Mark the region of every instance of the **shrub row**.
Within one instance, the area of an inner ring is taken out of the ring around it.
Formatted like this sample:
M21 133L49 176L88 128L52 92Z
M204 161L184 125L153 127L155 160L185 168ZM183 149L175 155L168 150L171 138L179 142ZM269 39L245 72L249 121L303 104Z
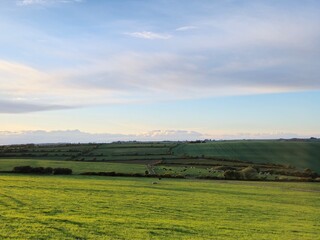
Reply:
M314 178L320 177L320 175L313 171L309 169L305 169L303 172L295 171L275 170L277 169L267 169L263 171L260 172L265 173L276 174L280 175L291 176L305 178L311 178L316 179Z
M242 178L236 179L235 178L229 179L213 176L200 176L196 178L198 179L213 180L221 180L225 179L228 180L233 180L250 181L267 181L284 182L320 182L320 178L313 179L311 178L293 178L291 179L283 177L277 178L274 180L263 178L246 179Z
M126 173L108 172L82 172L84 173L80 173L80 175L86 175L103 176L115 176L132 177L145 177L162 178L185 178L184 176L180 175L162 174L152 175L154 174L150 174L132 173Z
M40 174L44 174L48 175L52 174L57 175L68 175L72 174L72 169L68 168L57 168L45 167L47 168L41 167L22 166L17 166L15 167L14 167L12 172L17 173L25 173Z
M282 177L278 178L277 178L274 180L272 181L281 182L320 182L320 178L294 178L291 179L283 177L281 178Z
M215 180L222 180L225 178L214 176L199 176L195 178L200 179Z

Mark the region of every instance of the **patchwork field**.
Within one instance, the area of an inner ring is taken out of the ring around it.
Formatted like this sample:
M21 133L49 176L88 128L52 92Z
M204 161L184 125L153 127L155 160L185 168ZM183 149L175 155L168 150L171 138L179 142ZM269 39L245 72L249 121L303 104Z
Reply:
M182 144L173 149L173 153L178 156L190 156L194 157L199 156L220 158L245 161L249 161L255 163L270 163L294 166L301 169L305 168L309 168L320 172L320 141L294 141L280 140L274 141L270 140L264 141L255 141L223 141L200 143L197 144L191 143Z
M118 142L107 144L75 144L35 145L31 144L27 145L0 146L0 171L10 171L16 166L47 167L58 167L71 168L75 174L86 172L113 172L129 174L145 174L146 169L151 175L181 176L190 178L220 178L254 180L290 180L294 179L300 181L313 180L320 177L320 141L316 139L300 139L298 140L268 140L262 141L254 140L224 141L169 142ZM252 173L244 175L244 171L251 171Z
M320 185L313 183L279 183L224 181L162 180L157 184L151 184L155 179L143 178L125 178L66 176L62 177L53 176L0 175L0 239L7 239L269 239L308 239L313 240L319 238L320 220Z

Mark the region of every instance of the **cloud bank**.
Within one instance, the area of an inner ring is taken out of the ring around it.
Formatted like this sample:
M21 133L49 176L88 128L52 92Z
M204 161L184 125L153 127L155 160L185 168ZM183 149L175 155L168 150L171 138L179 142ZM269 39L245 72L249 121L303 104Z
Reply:
M140 134L111 134L107 133L97 134L82 132L78 130L52 131L47 131L40 130L36 131L26 131L20 132L0 131L0 145L21 144L36 143L34 144L51 143L87 143L91 142L100 143L107 143L117 141L186 141L210 139L222 140L235 139L264 139L295 138L301 138L320 137L320 134L312 136L293 134L295 133L259 133L255 134L249 133L242 133L230 135L209 135L193 131L177 130L156 130L147 132Z
M168 140L172 141L183 140L190 140L202 138L202 134L195 132L191 131L177 130L157 130L135 135L133 134L129 135L121 134L94 134L78 131L80 130L54 131L44 131L40 130L38 131L10 132L4 131L0 132L0 145L20 144L35 143L89 143L87 142L106 143L116 141L163 141Z

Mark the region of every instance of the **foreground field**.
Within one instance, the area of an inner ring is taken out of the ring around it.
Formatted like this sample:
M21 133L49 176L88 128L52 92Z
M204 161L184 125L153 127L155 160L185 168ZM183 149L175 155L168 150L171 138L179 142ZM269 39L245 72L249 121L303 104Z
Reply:
M162 180L157 184L151 184L154 179L134 178L84 177L78 176L59 177L54 176L0 175L0 239L7 239L315 239L319 238L318 231L320 227L320 185L316 183L285 183L245 182L173 180Z

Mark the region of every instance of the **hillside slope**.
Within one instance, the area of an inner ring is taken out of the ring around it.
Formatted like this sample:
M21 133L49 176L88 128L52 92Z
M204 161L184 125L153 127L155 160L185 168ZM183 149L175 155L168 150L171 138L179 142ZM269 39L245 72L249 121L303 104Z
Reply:
M251 140L249 141L242 140L240 141L222 141L199 143L187 143L179 145L172 150L174 155L195 157L199 156L210 157L248 161L255 163L270 163L291 165L301 169L308 168L320 172L320 142L314 141L315 142L303 141L255 141Z

